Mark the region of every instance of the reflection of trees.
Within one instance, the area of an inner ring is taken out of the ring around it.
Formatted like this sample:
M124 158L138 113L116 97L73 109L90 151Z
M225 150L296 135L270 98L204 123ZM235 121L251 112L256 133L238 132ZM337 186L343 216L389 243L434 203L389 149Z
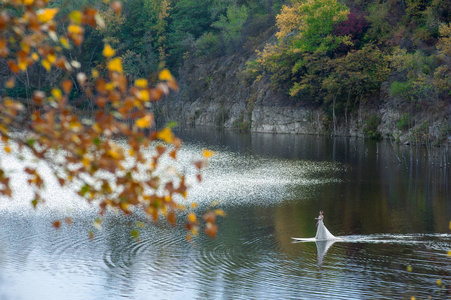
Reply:
M308 199L300 199L295 203L283 203L274 209L274 220L276 236L280 247L287 253L293 254L297 251L290 245L290 236L303 237L313 237L316 230L313 219L320 209L325 210L325 225L336 235L391 233L424 233L447 232L451 211L451 203L446 199L451 199L451 192L449 186L450 168L439 168L440 161L432 164L424 148L406 147L399 147L397 154L403 162L398 163L392 146L388 143L377 143L369 141L344 139L318 140L304 139L306 144L300 150L305 151L296 155L301 159L315 160L319 158L339 163L346 168L333 168L329 173L320 175L342 180L338 183L327 183L308 188ZM306 188L301 186L292 188L287 192L301 194L295 190ZM351 251L357 251L358 247Z

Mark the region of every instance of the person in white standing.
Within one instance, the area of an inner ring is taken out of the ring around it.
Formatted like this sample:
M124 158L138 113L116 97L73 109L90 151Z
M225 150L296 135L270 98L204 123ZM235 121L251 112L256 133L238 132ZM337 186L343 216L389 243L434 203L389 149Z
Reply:
M325 226L323 221L324 217L323 215L323 211L320 211L319 214L318 218L315 218L316 221L317 219L317 230L315 238L316 241L322 241L331 240L335 240L336 238L335 236L331 234L327 228Z

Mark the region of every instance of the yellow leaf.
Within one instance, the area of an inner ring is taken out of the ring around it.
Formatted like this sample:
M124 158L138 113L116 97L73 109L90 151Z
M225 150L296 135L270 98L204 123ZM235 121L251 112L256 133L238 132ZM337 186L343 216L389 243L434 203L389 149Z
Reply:
M27 5L32 5L34 2L34 0L24 0L24 4Z
M92 69L92 77L94 78L98 78L99 77L99 73L96 69Z
M142 90L137 93L137 97L143 101L149 101L150 97L150 94L148 90Z
M153 119L149 116L151 115L147 115L137 120L136 121L136 126L139 128L149 128L151 124L152 120Z
M115 71L119 73L121 73L123 72L122 65L120 58L114 58L116 59L112 59L108 64L108 69L111 71Z
M82 13L79 11L74 11L70 13L69 18L74 22L77 24L80 24L82 20Z
M20 70L24 71L27 69L27 65L28 66L26 61L19 61L18 66Z
M159 80L165 81L170 80L174 79L173 78L172 74L168 71L170 70L165 69L163 70L159 73Z
M54 98L58 100L62 97L62 93L60 89L54 88L56 89L52 89L51 93Z
M51 63L55 62L56 60L56 55L52 54L50 54L47 56L47 60Z
M71 139L74 143L78 145L79 144L81 143L81 140L77 135L73 135L71 138Z
M129 205L128 203L123 203L125 202L121 203L121 206L122 210L127 211L128 211Z
M412 272L413 269L412 266L408 265L407 267L407 271L410 272Z
M42 9L37 12L37 17L39 22L44 23L46 23L52 20L58 11L58 8L51 8L47 9Z
M34 61L38 61L39 59L39 55L35 52L33 53L32 53L31 57Z
M447 254L448 257L451 257L451 250L449 250Z
M15 78L13 77L9 79L5 84L5 86L9 89L10 89L14 88L15 84Z
M64 48L69 49L70 47L69 41L65 38L63 37L60 38L60 43L62 44Z
M195 214L194 213L190 213L187 218L189 222L194 223L197 221L197 218Z
M0 125L0 132L5 133L3 134L7 134L8 133L8 129L5 125L1 124Z
M83 28L77 25L73 25L73 24L68 26L68 33L75 34L81 34L83 32Z
M210 150L206 149L204 150L203 151L203 156L206 158L208 158L214 155L214 152Z
M145 79L140 78L140 79L135 80L135 81L134 85L138 87L145 88L148 86L148 81Z
M193 227L190 231L193 236L197 236L198 235L198 231L196 227Z
M51 69L51 63L47 60L46 59L42 61L42 64L45 69L49 72Z
M5 152L10 153L11 153L11 149L9 145L6 145L4 148Z
M436 282L438 286L441 286L442 284L441 279L437 279L437 282Z
M191 209L193 209L197 207L199 205L196 203L192 203L191 205Z
M105 89L109 91L113 91L115 88L115 87L114 83L110 82L105 85Z
M85 167L86 168L88 168L90 166L90 162L91 162L90 158L86 156L85 155L81 161L82 163Z
M134 156L135 152L133 149L130 149L129 151L129 155L132 156Z
M221 216L226 216L226 214L223 210L219 209L217 209L214 211L216 215Z
M105 44L104 49L102 53L105 57L111 57L115 55L115 51L109 44Z
M27 44L23 42L20 43L21 48L24 52L29 53L30 51L30 46Z
M119 159L120 158L120 154L116 151L112 149L111 149L107 151L107 154L113 158L115 159Z
M171 143L173 140L173 134L170 128L167 127L157 133L157 138L162 140L168 143Z

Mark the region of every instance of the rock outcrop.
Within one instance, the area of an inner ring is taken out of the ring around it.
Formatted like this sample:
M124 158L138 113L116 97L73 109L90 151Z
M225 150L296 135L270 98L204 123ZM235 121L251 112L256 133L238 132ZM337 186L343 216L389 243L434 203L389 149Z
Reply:
M390 76L381 86L380 92L375 101L367 101L372 104L364 105L345 116L340 116L334 124L321 107L307 107L296 101L291 100L286 94L273 90L268 77L255 82L246 78L246 61L252 58L237 54L207 61L194 60L186 62L179 75L180 91L173 94L155 108L157 117L161 121L173 120L184 126L215 126L238 129L254 132L305 134L333 134L343 136L363 136L370 117L375 116L380 122L377 128L383 138L392 138L402 143L432 143L436 144L451 143L451 105L442 101L426 103L422 108L399 97L390 96L390 83L399 79L400 74ZM410 118L407 124L401 124L404 118Z

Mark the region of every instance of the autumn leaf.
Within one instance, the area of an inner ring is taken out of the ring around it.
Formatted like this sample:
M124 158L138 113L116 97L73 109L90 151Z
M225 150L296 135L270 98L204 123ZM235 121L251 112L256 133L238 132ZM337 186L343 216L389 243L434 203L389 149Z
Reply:
M76 10L74 11L72 11L69 15L70 20L77 24L80 24L82 20L82 13L80 11Z
M169 70L166 69L162 70L159 74L159 80L164 81L174 80L173 79L173 77Z
M122 8L122 3L119 1L114 1L111 5L111 7L117 16L119 16L121 12Z
M56 8L49 8L47 9L42 9L37 12L37 17L39 22L44 23L46 23L52 20L58 11L60 9Z
M44 59L41 63L44 68L49 72L51 69L51 64L48 60Z
M222 217L226 216L226 214L223 210L219 209L216 209L214 212L215 214L219 216L224 216Z
M105 44L102 54L106 57L108 58L113 56L115 55L115 51L109 44Z
M218 229L217 225L213 223L207 222L206 225L205 232L209 237L214 238L216 237Z
M189 213L187 217L187 220L191 223L196 223L197 221L196 215L193 213Z
M71 80L67 79L62 82L62 86L64 93L69 94L72 89L73 85L73 82Z
M5 86L9 89L10 89L14 88L15 84L15 77L11 77L5 84Z
M164 141L168 143L171 143L173 140L173 134L171 130L167 127L162 130L158 132L157 137L159 139Z
M108 64L108 70L115 72L122 73L123 71L122 64L120 58L113 58Z
M203 155L205 158L209 158L213 156L214 154L214 152L210 150L206 149L203 150Z
M151 115L147 115L137 120L136 121L135 123L137 127L141 129L148 128L150 127L153 121L153 117L152 119Z
M145 88L148 86L148 81L145 79L141 78L134 81L136 82L134 84L136 87Z
M54 228L59 229L61 226L61 221L57 220L52 223L52 224Z

